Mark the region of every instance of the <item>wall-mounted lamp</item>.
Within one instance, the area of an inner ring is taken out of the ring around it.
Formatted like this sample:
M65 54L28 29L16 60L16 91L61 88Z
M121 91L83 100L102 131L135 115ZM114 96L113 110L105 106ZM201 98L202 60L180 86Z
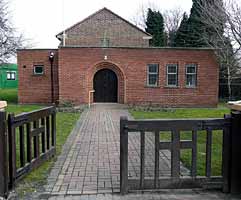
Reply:
M107 60L108 58L106 54L104 57L104 60Z
M52 64L54 60L54 52L50 52L49 56L49 60L51 63Z

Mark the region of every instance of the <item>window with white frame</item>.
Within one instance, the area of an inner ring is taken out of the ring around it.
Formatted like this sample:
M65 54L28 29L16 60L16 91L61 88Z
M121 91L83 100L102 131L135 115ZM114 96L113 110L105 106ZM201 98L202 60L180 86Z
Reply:
M34 65L34 71L33 69L34 75L43 75L44 73L44 66L42 65Z
M147 67L147 85L153 87L154 85L154 87L158 86L159 69L159 65L157 64L148 64Z
M186 87L196 87L197 85L197 64L186 64Z
M7 72L7 80L16 80L16 72L14 71L10 71L12 72Z
M170 87L177 87L178 85L178 65L176 64L167 64L167 86Z

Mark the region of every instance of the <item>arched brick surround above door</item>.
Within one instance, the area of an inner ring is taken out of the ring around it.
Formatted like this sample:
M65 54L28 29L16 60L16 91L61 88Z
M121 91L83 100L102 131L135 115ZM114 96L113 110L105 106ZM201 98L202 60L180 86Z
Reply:
M89 89L92 90L93 90L93 81L95 73L102 69L109 69L113 71L117 75L118 81L118 103L125 103L125 77L123 72L120 67L119 68L116 64L109 62L101 62L94 65L94 66L90 68L89 73L90 76L87 77L91 77L88 80Z

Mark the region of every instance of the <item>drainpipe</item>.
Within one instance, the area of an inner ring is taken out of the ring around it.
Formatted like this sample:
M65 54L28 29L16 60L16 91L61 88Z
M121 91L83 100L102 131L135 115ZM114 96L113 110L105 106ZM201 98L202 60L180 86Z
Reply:
M54 56L54 52L50 52L49 59L51 67L51 102L53 105L54 101L54 89L53 74L53 68Z

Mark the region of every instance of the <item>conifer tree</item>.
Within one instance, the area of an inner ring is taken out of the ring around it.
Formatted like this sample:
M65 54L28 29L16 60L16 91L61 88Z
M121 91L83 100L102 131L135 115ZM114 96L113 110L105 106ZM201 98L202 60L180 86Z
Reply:
M215 39L215 38L217 34L217 30L213 30L213 28L209 26L203 21L204 5L206 6L213 7L213 8L217 5L217 1L221 2L222 4L222 0L210 0L193 0L193 6L192 6L189 18L187 20L187 16L183 16L183 21L180 26L175 40L175 46L188 47L205 47L210 46L210 42ZM223 35L223 27L221 23L219 26L220 27L219 34ZM222 12L221 9L220 12Z
M185 47L186 44L188 39L187 40L188 34L188 17L186 13L184 13L183 16L180 26L176 34L174 39L174 43L173 46Z
M158 11L151 11L153 10L149 8L148 10L146 22L146 32L150 33L152 36L153 37L151 41L150 40L150 45L153 46L159 47L167 45L166 44L166 40L167 42L166 35L164 25L164 20L162 14Z
M190 15L187 24L188 22L188 35L187 40L185 45L188 47L198 47L207 46L206 42L204 40L203 36L205 33L205 28L206 30L205 24L203 24L201 20L202 10L200 9L200 5L203 0L193 0L193 5L191 9Z

